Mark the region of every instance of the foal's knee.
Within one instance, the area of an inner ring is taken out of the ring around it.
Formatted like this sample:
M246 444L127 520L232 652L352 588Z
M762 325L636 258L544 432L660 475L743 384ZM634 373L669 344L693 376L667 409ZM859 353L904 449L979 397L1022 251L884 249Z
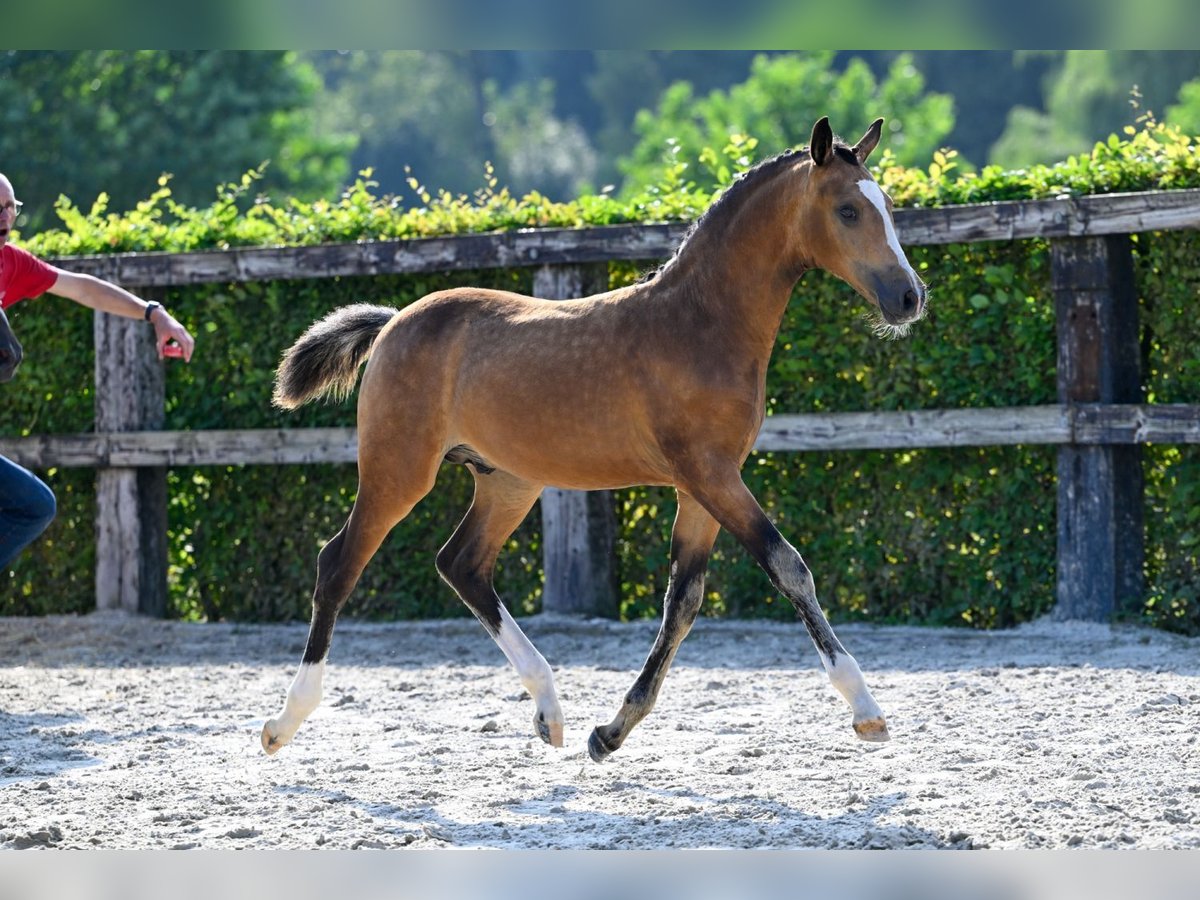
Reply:
M794 602L816 602L815 582L811 572L796 549L785 540L781 539L772 549L768 557L769 573L772 579L783 593Z

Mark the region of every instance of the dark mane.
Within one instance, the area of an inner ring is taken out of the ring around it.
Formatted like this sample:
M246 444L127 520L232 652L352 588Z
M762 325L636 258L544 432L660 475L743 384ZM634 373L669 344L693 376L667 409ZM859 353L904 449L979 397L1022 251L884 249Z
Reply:
M790 149L760 162L736 177L732 182L693 223L681 240L673 255L658 268L647 273L640 278L638 284L653 280L678 258L696 232L713 222L725 217L740 204L742 198L760 181L774 177L785 166L810 159L810 151L807 146L800 149ZM835 138L833 154L856 167L860 164L850 147L839 138Z

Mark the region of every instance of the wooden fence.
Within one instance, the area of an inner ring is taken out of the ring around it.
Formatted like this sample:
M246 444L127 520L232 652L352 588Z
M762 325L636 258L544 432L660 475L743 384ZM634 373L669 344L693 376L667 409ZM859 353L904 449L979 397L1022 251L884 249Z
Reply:
M906 246L1049 238L1058 345L1058 403L1052 406L771 416L755 444L761 450L792 451L1054 444L1058 449L1057 614L1102 621L1142 593L1143 544L1141 451L1142 443L1200 443L1200 405L1142 405L1136 298L1129 234L1200 227L1200 189L896 211L896 228ZM160 614L166 609L166 467L177 466L354 462L357 454L354 428L163 432L164 382L149 330L140 322L96 314L96 433L0 439L0 453L30 467L89 466L98 468L96 606ZM117 282L151 299L168 287L197 284L413 273L518 266L535 268L533 293L550 300L578 296L602 289L609 261L662 259L671 254L687 228L682 225L639 225L525 231L416 240L184 253L117 254L59 260L62 266ZM602 496L547 489L542 501L546 610L604 614L614 609L611 509Z

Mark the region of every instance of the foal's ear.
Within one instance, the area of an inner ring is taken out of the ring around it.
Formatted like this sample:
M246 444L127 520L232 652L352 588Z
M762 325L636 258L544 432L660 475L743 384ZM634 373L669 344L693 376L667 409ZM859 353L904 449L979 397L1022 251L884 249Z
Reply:
M827 117L822 117L813 127L809 145L811 159L816 166L822 166L831 158L833 143L833 134Z
M871 153L878 144L881 134L881 129L884 122L884 118L877 118L872 124L861 139L852 149L860 164L864 164Z

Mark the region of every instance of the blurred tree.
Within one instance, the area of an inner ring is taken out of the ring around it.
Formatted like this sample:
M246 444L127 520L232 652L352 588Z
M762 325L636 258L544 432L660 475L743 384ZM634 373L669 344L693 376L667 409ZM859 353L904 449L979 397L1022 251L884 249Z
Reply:
M164 171L173 174L172 190L177 200L189 204L205 204L212 201L216 187L269 160L264 189L276 188L306 198L335 193L346 179L353 137L315 130L310 106L323 87L312 67L283 52L181 51L0 51L0 80L6 93L0 112L0 165L16 184L31 216L22 223L30 231L52 222L52 204L61 193L85 208L102 192L108 193L115 208L124 209L149 195Z
M641 110L634 123L641 140L621 164L627 191L659 180L669 141L677 144L681 161L695 161L704 147L723 148L735 132L759 139L758 152L764 156L807 143L813 123L824 114L853 142L876 116L887 117L885 144L903 164L925 163L954 126L953 98L945 94L926 93L923 77L906 54L893 59L883 80L878 81L864 60L852 58L841 72L834 67L833 52L815 51L754 59L748 79L725 90L715 90L699 99L690 83L676 82L663 94L655 111ZM710 174L691 169L688 176L701 184L714 181Z
M519 194L535 190L555 200L569 200L596 187L593 182L597 167L597 156L583 128L576 121L563 121L554 114L554 84L547 79L533 84L517 84L505 94L491 81L484 85L487 104L485 123L492 131L492 142L496 149L497 169L500 182Z
M1037 53L1007 50L992 51L966 50L950 51L910 51L914 64L923 75L929 90L952 95L954 99L955 126L944 142L960 152L960 165L968 163L976 167L986 162L991 147L1004 131L1009 110L1016 105L1035 107L1041 104L1044 79L1062 53ZM834 63L842 67L855 55L868 62L877 76L883 76L901 51L882 50L878 51L839 51Z
M1169 123L1177 126L1190 135L1200 135L1200 77L1187 82L1180 87L1176 104L1169 105L1166 109L1164 120Z
M756 54L751 51L684 51L607 50L594 52L593 66L585 75L588 93L595 107L594 120L583 120L591 133L600 158L596 178L603 184L616 184L622 179L617 161L631 152L638 143L638 134L634 127L635 116L653 98L657 98L673 83L683 81L689 83L695 93L704 93L744 81Z
M1058 65L1047 75L1042 110L1018 104L1009 111L1006 130L992 147L990 161L1012 169L1039 163L1051 163L1090 149L1093 144L1133 122L1144 110L1163 113L1183 82L1200 74L1200 53L1191 51L1141 51L1073 50L1052 52Z
M428 186L463 193L481 186L483 163L496 155L484 124L485 107L481 61L472 51L393 51L318 52L310 58L326 80L327 92L317 106L318 121L330 132L347 131L359 136L350 164L355 172L370 167L385 193L404 192L407 167Z
M585 130L574 120L561 118L555 110L555 80L541 73L556 71L546 54L531 55L493 51L406 51L321 52L311 58L325 78L330 91L319 109L320 119L333 131L350 130L361 138L351 161L355 170L371 168L384 193L404 193L409 170L426 187L467 194L483 186L485 165L492 163L499 183L520 194L535 190L557 199L566 199L592 184L597 159ZM557 63L560 68L583 57L572 54Z
M534 189L557 199L586 187L603 187L621 179L615 162L638 142L632 124L636 113L675 80L686 80L703 91L744 80L754 53L746 51L481 51L316 52L306 56L321 73L329 90L319 105L319 118L332 131L348 130L361 137L351 165L355 171L371 166L383 192L404 193L407 167L428 187L466 194L482 185L484 163L492 162L499 182L519 193Z

